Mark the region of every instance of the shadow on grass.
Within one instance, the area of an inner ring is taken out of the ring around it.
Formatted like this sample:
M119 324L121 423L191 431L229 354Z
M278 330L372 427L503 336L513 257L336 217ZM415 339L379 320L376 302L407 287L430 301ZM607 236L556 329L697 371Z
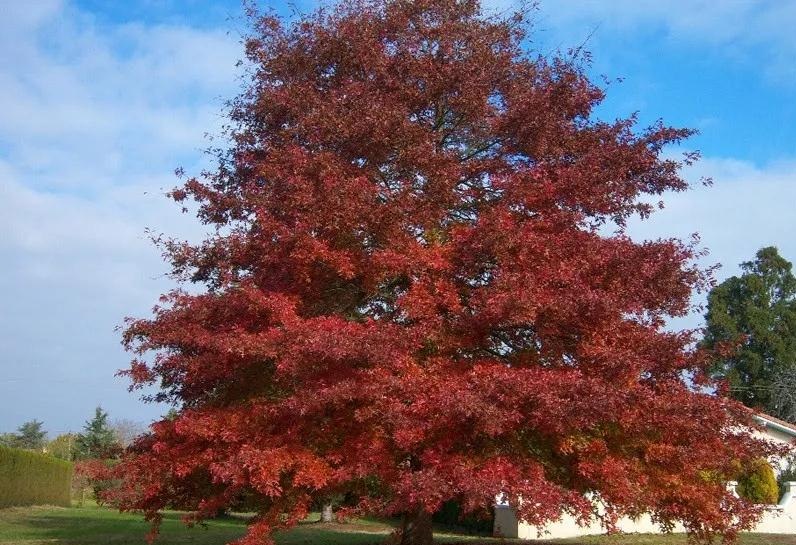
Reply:
M90 506L80 508L62 508L46 507L0 509L0 544L39 545L146 545L145 536L150 526L137 514L124 514L108 509ZM277 545L382 545L395 527L395 521L364 519L342 524L306 522L289 531L276 533ZM181 521L183 513L166 511L157 544L168 545L223 545L244 535L247 516L233 515L209 521L205 524L187 528ZM529 545L684 545L688 542L684 535L622 535L618 536L597 536L564 540L525 542ZM435 541L441 544L481 545L520 544L520 540L503 540L479 536L470 536L450 533L439 526L435 531ZM796 536L754 535L742 535L738 545L796 545Z
M90 506L79 508L33 507L0 510L0 544L7 545L14 544L37 545L50 544L73 545L145 545L149 526L140 514L120 513L110 509ZM369 520L359 520L344 524L303 523L289 531L276 533L277 545L381 545L393 529L389 523ZM222 545L241 537L245 532L248 517L237 515L226 516L207 521L206 524L189 527L182 523L183 512L165 512L156 544L169 545Z
M7 544L17 543L34 544L51 543L69 545L97 545L104 544L127 545L145 545L149 525L140 515L119 513L108 509L92 507L62 509L54 508L30 508L9 513L0 513L0 543ZM168 512L164 514L160 537L156 543L172 545L192 544L197 545L221 545L242 536L245 531L245 523L241 521L227 520L212 521L206 526L186 527L181 521L182 513Z

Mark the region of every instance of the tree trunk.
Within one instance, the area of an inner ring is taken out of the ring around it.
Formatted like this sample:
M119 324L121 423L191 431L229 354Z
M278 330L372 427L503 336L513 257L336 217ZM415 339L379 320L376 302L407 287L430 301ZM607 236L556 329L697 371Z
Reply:
M320 522L333 522L333 506L331 502L324 502L322 508Z
M423 510L420 510L404 514L402 522L400 545L432 545L433 538L431 514Z

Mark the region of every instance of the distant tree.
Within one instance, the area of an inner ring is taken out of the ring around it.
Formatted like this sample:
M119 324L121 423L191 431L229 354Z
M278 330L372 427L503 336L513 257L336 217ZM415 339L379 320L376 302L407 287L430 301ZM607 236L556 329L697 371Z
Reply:
M121 447L125 448L131 444L135 438L146 432L146 426L139 422L128 419L114 419L110 426L114 433L116 440Z
M77 459L107 458L117 454L120 449L119 443L113 429L109 424L108 419L108 413L104 412L101 407L97 407L93 418L86 422L83 433L78 434L76 441L76 448L75 455Z
M69 461L74 460L74 453L76 445L77 434L73 433L66 433L59 435L47 444L46 449L49 454L57 458Z
M790 402L783 404L788 392L783 388L796 365L796 278L792 273L792 264L778 254L776 247L766 247L758 251L755 260L741 263L742 274L728 279L712 289L708 297L704 346L716 350L717 355L712 367L716 377L727 379L732 396L750 407L760 409L782 418L793 417Z
M774 408L771 412L775 413L781 418L788 421L796 423L796 366L792 366L777 373L772 381L770 406Z
M16 442L16 435L12 433L2 433L0 436L0 446L10 447L14 447Z
M34 419L34 420L23 423L18 429L15 435L14 444L16 448L35 450L41 450L45 445L47 432L43 428L43 423Z
M786 467L782 469L782 470L777 477L778 491L778 496L781 497L785 492L785 487L786 483L796 481L796 457L791 457Z

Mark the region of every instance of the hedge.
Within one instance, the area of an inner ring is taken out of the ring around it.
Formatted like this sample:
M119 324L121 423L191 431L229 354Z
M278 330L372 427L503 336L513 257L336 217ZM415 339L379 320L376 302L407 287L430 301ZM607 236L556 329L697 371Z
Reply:
M69 506L73 468L71 463L43 454L0 446L0 507L35 505L40 504Z

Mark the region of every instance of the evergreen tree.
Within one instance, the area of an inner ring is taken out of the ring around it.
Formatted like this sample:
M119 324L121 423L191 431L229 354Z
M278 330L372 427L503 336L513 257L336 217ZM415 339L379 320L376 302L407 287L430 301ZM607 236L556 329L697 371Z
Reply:
M120 450L116 436L108 421L108 413L104 411L98 406L92 419L86 422L83 433L78 434L76 440L75 459L82 459L106 458L114 455Z
M728 279L712 289L708 297L708 310L706 316L706 333L703 343L705 347L716 350L713 371L716 377L727 379L731 395L748 406L768 412L775 416L786 418L789 411L774 393L796 366L796 279L792 272L792 264L781 256L775 247L767 247L759 250L754 261L741 263L742 274Z
M39 450L43 448L45 443L47 433L43 428L43 423L34 419L34 420L23 423L18 429L15 435L13 447L34 450Z

